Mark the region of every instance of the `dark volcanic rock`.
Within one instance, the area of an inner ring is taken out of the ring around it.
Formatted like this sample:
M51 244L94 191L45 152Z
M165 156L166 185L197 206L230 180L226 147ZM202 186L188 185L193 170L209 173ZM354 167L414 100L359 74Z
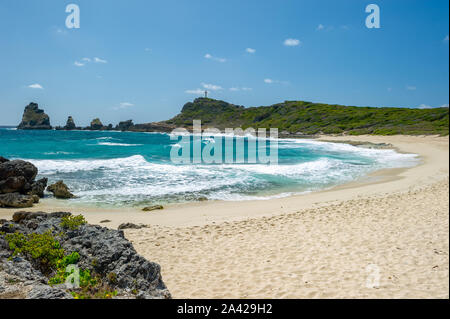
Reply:
M37 181L34 180L39 170L34 165L28 162L20 160L15 160L11 161L4 161L0 163L0 207L19 208L23 208L32 207L34 202L38 204L40 197L44 197L44 193L47 183L47 178L43 178Z
M27 182L27 180L22 176L11 176L13 177L8 177L7 179L0 181L0 194L13 193L13 192L22 191L25 186Z
M88 129L93 130L102 130L104 127L102 123L99 118L95 118L97 119L92 120L90 126L89 128L88 126Z
M124 223L120 225L119 224L118 230L133 229L139 229L146 228L149 226L143 225L138 225L131 223Z
M37 176L38 170L33 164L20 160L15 160L11 161L0 163L0 194L18 192L24 194L30 190L31 186L34 182L34 178Z
M56 288L43 284L39 285L34 285L31 289L26 295L26 299L73 299L73 297L70 293L66 291L61 288Z
M118 124L115 129L118 130L123 131L127 131L131 129L134 125L132 120L126 120L128 121L123 121Z
M49 130L53 128L50 124L50 120L48 115L44 113L44 110L38 108L38 103L31 103L25 107L23 116L22 121L17 128L22 130L39 129Z
M0 164L5 163L3 162L8 162L9 160L1 156L0 157Z
M43 178L31 184L31 189L28 193L28 195L36 195L41 198L45 197L44 196L44 192L47 186L48 180L47 178Z
M77 251L80 256L77 266L81 269L89 269L92 274L99 275L103 281L107 281L111 288L117 290L117 298L171 298L170 294L162 280L159 265L149 261L137 254L131 243L124 236L123 231L111 230L100 226L84 225L75 230L64 229L61 225L61 217L70 215L70 213L53 213L49 214L21 212L13 215L13 221L3 223L0 227L0 288L5 274L17 276L17 279L23 282L28 281L28 289L19 283L15 286L25 291L18 291L27 298L70 298L66 287L51 288L47 284L48 278L39 271L34 264L27 261L19 255L11 260L7 260L11 255L2 232L8 233L19 232L24 234L37 233L43 233L49 230L56 236L67 254ZM9 293L0 290L0 299L4 293L7 297ZM58 236L63 232L64 236Z
M161 210L165 208L161 205L156 205L152 206L145 207L141 210L143 211L150 212L148 211Z
M75 197L69 190L69 189L66 184L65 185L63 181L59 181L47 187L47 189L50 193L51 191L55 197L61 199L69 199Z
M0 207L17 208L27 208L32 207L35 202L35 198L32 196L27 195L23 195L19 193L9 193L5 194L0 194Z
M72 117L73 116L69 116L66 124L63 129L66 130L72 130L76 129L76 126L74 121Z
M144 132L164 132L168 133L173 131L173 130L177 128L177 126L163 122L154 122L150 123L142 124L137 124L132 127L130 127L129 131Z
M0 180L4 180L10 177L24 176L28 183L29 182L33 181L37 174L38 170L34 165L28 162L20 160L15 160L9 161L0 164Z

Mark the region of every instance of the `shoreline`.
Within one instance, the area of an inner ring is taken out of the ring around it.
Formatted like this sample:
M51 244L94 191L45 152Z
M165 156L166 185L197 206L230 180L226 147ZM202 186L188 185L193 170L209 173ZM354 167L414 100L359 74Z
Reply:
M74 214L82 213L89 223L116 229L122 223L145 224L146 228L124 230L125 234L140 255L161 265L162 278L174 298L190 299L205 298L242 298L246 299L291 298L449 298L449 137L375 136L340 137L324 136L326 140L352 140L356 142L390 143L400 152L419 154L422 163L411 168L380 170L364 179L319 192L267 200L235 202L202 202L174 205L159 211L145 212L127 209L107 210L98 209L88 210L74 206L54 207L45 202L25 211L70 211ZM9 219L16 210L0 209L0 218ZM375 286L366 286L374 271L377 279Z
M204 225L212 222L237 221L243 218L269 216L288 213L340 200L348 200L361 196L376 195L396 191L406 190L410 185L427 183L426 179L414 177L417 175L430 175L436 177L436 171L445 170L435 159L437 150L435 146L441 143L444 147L450 137L430 136L375 136L371 135L351 136L337 136L325 135L317 137L317 141L344 143L367 144L376 146L380 144L389 144L389 148L401 153L417 154L420 160L419 164L414 167L382 169L371 173L359 179L327 189L301 194L295 194L283 197L259 200L225 201L216 200L201 202L175 203L165 205L163 210L148 212L143 212L139 207L98 207L79 204L71 205L67 202L51 198L42 200L32 208L20 209L12 209L0 208L0 218L7 218L17 211L23 210L35 212L40 211L52 212L59 211L70 211L75 214L83 214L90 223L99 224L103 220L113 220L104 226L116 228L122 223L128 222L168 226L195 226ZM445 155L441 154L437 157L443 158L445 164ZM430 146L430 140L435 142ZM379 184L385 186L380 189ZM434 177L433 181L440 180ZM202 211L208 211L207 215ZM446 159L448 164L448 153Z

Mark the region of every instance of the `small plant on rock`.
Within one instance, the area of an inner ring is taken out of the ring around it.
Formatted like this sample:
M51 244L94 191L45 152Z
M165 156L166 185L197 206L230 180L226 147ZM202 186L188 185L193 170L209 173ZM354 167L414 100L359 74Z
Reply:
M66 229L75 230L79 229L79 227L87 223L84 217L85 216L79 215L75 216L69 215L70 216L66 216L62 217L62 222L61 220L60 226Z
M18 232L11 234L7 234L5 238L9 245L9 249L13 251L12 257L20 254L24 255L27 259L30 259L38 263L39 268L45 273L50 273L54 269L58 267L59 262L64 256L64 250L56 239L52 234L50 230L42 234L33 233L26 235Z

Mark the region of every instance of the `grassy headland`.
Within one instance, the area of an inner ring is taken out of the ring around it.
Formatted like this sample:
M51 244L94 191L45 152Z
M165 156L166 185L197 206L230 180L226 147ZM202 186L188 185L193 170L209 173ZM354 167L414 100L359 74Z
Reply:
M288 101L270 106L251 107L247 108L208 98L199 98L184 105L181 113L170 120L161 122L172 126L190 128L193 120L202 120L203 125L209 127L215 127L220 129L241 127L244 129L249 127L258 128L278 128L282 132L299 135L326 134L342 134L359 135L363 134L386 135L404 134L413 135L449 135L449 108L434 108L430 109L359 107L326 104L301 101Z

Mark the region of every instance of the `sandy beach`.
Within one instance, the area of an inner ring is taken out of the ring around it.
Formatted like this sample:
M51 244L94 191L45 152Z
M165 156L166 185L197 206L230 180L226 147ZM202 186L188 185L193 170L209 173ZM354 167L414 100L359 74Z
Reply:
M142 256L161 265L163 279L174 298L449 298L449 185L449 137L377 136L323 136L324 141L360 141L376 143L388 143L401 152L419 154L422 164L409 169L394 169L379 171L361 180L321 192L261 201L227 202L214 201L170 206L161 211L143 212L136 209L101 209L74 207L59 201L45 200L28 211L69 211L83 214L89 222L113 228L124 222L141 223L150 227L137 230L126 230L125 234ZM0 218L9 218L16 210L0 209Z

